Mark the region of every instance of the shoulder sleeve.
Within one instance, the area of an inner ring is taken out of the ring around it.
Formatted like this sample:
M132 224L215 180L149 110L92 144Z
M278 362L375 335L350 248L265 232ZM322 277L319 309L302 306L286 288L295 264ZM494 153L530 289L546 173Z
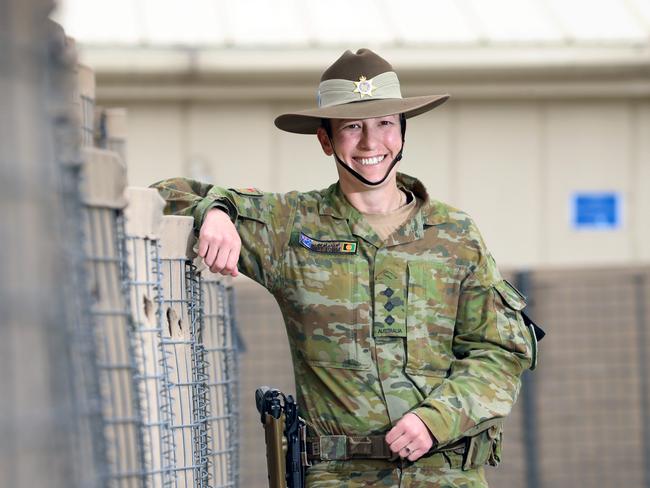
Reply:
M284 194L263 192L252 189L226 189L213 187L206 197L197 207L195 214L195 222L204 217L201 212L219 204L224 205L236 226L242 242L242 246L238 267L243 273L269 289L272 293L281 288L284 253L289 242L297 208L300 201L299 194L295 192Z
M194 216L197 207L204 199L209 192L213 187L213 185L199 182L195 180L184 178L171 178L154 183L149 187L157 189L160 194L166 202L164 209L164 214Z
M530 332L523 322L521 311L525 306L524 298L501 277L494 260L487 250L479 233L472 223L471 227L472 241L476 247L476 261L461 284L453 343L454 360L448 377L413 412L423 420L440 445L456 440L480 429L481 424L489 425L489 421L507 416L516 400L520 387L520 375L531 365L533 346Z
M206 213L213 208L219 208L227 212L237 228L242 244L238 266L241 272L272 291L280 286L282 262L284 251L288 243L295 214L299 201L299 194L295 192L284 194L263 192L253 188L239 189L228 189L181 178L177 178L156 183L152 186L157 189L166 201L165 212L193 216L196 232L200 230Z

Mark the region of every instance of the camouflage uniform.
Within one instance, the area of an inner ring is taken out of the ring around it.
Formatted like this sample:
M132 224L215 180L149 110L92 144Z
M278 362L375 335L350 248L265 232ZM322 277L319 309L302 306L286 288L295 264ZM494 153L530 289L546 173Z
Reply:
M229 212L242 239L239 270L268 289L276 298L284 317L292 354L299 407L313 435L373 435L386 433L406 412L413 412L423 420L440 445L453 443L490 420L507 416L517 396L522 372L531 365L535 343L519 312L526 304L522 298L500 275L473 221L465 213L429 198L423 185L412 177L398 173L398 184L421 200L419 211L383 243L359 212L347 202L337 183L322 191L280 194L263 193L254 189L228 190L184 179L166 180L155 185L167 202L166 212L194 216L198 230L206 211L218 205ZM414 462L373 460L323 461L308 470L308 487L342 486L486 486L482 464L499 460L500 430L491 429L478 435L487 441L478 444L474 461L462 468L463 456L453 451L434 454ZM335 454L346 446L334 440L323 448Z

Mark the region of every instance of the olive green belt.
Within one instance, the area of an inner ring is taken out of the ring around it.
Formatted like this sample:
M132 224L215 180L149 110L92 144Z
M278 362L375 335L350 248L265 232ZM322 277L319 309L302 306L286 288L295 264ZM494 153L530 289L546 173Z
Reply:
M308 461L326 461L360 459L376 459L393 461L399 459L399 456L391 451L383 435L357 436L332 435L328 436L312 437L307 439L306 446ZM454 451L459 454L463 454L466 446L466 440L462 439L456 443L439 448L435 447L428 452L426 456L441 452Z

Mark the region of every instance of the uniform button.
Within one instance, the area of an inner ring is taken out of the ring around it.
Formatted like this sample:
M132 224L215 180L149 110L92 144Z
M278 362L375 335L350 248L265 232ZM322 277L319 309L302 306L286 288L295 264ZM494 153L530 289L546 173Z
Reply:
M388 301L384 306L385 309L389 311L391 311L394 307L393 303L390 301Z
M389 287L383 292L385 296L390 297L393 295L394 291Z
M385 318L385 322L390 325L392 325L395 321L395 319L390 315Z

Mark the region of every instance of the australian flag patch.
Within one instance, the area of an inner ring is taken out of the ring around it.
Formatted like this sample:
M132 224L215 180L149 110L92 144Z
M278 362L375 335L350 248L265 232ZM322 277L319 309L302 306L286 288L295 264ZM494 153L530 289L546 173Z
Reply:
M299 243L305 248L315 252L334 254L355 254L357 250L357 242L351 241L328 241L318 240L310 237L301 232L299 238Z

